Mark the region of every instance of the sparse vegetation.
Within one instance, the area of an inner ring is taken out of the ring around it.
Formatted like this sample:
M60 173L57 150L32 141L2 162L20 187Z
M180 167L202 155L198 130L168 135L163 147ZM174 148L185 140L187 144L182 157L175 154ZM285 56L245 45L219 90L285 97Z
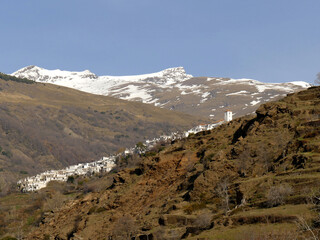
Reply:
M293 189L290 185L286 184L281 184L283 185L276 186L272 186L269 190L267 195L268 205L272 207L275 206L281 205L285 203L285 201L289 195L293 193Z
M137 228L134 219L129 215L125 215L121 217L114 223L114 224L112 232L113 239L118 240L130 240L134 237L137 232Z
M20 78L13 76L5 74L0 72L0 79L2 79L6 81L13 81L21 83L32 84L36 82L25 78Z
M184 212L187 214L191 214L196 211L199 210L206 208L206 203L204 202L194 202L196 203L191 203L184 207Z
M221 200L221 205L223 209L227 212L230 210L229 204L230 198L229 189L230 185L230 181L228 177L223 177L219 182L217 185L216 190L217 194Z
M319 172L320 152L318 144L320 140L318 120L309 116L319 112L319 104L320 88L312 88L307 91L291 95L279 102L266 104L259 108L256 116L247 116L218 127L212 131L203 132L153 149L150 154L139 154L118 158L118 169L106 175L97 174L81 177L74 176L74 181L60 184L51 182L47 188L33 195L13 193L0 199L4 211L0 212L0 228L7 235L17 236L18 228L7 230L14 225L20 227L29 238L43 238L46 233L52 238L59 235L63 238L84 237L89 236L94 239L127 239L134 236L140 239L156 238L161 239L226 239L234 240L243 239L272 240L293 239L297 240L312 239L319 239L319 202L320 176ZM63 200L63 209L50 204L50 200L56 197ZM35 228L40 219L44 223ZM13 196L19 196L19 201Z
M195 219L194 225L202 229L206 229L206 228L210 227L212 218L212 214L207 213L203 213L198 215L196 221Z

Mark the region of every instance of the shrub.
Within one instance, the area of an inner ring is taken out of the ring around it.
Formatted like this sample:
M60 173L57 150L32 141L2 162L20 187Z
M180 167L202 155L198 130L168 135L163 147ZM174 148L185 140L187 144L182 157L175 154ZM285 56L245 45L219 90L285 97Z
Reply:
M205 213L198 215L197 218L194 223L197 227L204 229L209 227L211 225L211 221L212 217L211 214L207 213Z
M291 194L292 194L293 190L291 186L287 184L283 184L285 185L274 186L270 188L267 195L268 205L271 207L280 205L284 204L287 197Z
M74 176L68 176L67 183L74 183Z
M195 211L200 210L206 208L206 203L204 202L200 202L196 203L192 203L188 205L184 208L184 212L188 214L192 214Z
M149 151L144 154L145 157L150 157L158 155L157 154L157 153L153 151Z
M139 142L136 144L136 148L141 151L142 151L146 150L146 146L141 142Z
M11 158L13 156L11 152L9 151L4 151L3 150L2 155L9 157L7 158Z
M137 227L134 220L131 216L127 215L124 215L116 221L114 225L112 230L112 234L115 238L113 239L125 240L129 240L133 238L137 231Z

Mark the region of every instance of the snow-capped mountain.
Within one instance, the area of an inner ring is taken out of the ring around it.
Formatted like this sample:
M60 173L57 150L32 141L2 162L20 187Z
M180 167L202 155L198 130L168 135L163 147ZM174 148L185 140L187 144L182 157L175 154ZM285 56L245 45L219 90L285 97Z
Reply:
M140 101L164 108L172 109L192 114L203 116L208 116L213 119L221 119L223 113L227 108L232 110L237 117L252 112L262 103L272 100L290 93L310 87L310 84L301 81L284 83L263 83L256 80L248 79L215 78L211 77L194 77L186 73L184 67L171 68L155 73L130 76L98 76L88 70L80 72L75 72L56 70L49 70L34 66L28 66L17 71L12 74L17 77L24 77L39 82L55 84L80 90L86 92L95 94L111 96L122 99L134 101Z

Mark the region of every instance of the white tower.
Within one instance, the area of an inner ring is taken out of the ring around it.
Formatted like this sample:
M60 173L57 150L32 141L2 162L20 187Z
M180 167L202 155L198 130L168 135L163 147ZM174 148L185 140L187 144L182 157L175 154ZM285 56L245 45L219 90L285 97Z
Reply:
M225 110L224 119L227 123L228 122L232 120L232 111L231 110L227 110L226 112Z

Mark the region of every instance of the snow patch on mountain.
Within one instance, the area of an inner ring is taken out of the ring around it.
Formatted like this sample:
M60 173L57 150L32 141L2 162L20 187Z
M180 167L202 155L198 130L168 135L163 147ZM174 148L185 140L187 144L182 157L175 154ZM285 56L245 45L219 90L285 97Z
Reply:
M303 81L292 81L294 82L289 82L289 84L291 84L303 87L303 88L307 88L311 86L310 84Z
M24 77L38 82L51 83L95 94L112 96L127 100L135 100L147 103L157 103L150 94L150 90L146 87L154 85L158 87L166 89L170 88L176 84L192 78L193 76L186 73L183 67L170 68L159 72L148 74L128 76L98 76L88 70L77 72L63 71L58 69L56 70L49 70L35 66L28 66L10 74L17 77Z
M121 94L118 96L122 99L127 100L131 100L142 99L143 102L147 102L152 101L152 96L148 93L142 88L138 86L133 85L129 85L119 89L113 91L113 95Z
M303 88L307 88L312 86L308 83L300 81L296 81L285 83L263 83L256 80L242 78L244 79L230 79L228 80L218 79L219 81L218 85L222 85L237 84L244 83L248 85L255 86L260 93L270 89L283 91L287 92L291 92L295 91L293 86L299 86Z
M65 84L67 85L69 81L75 82L82 81L87 81L91 79L98 79L98 82L103 83L111 87L122 83L133 82L151 82L161 84L169 85L189 79L193 77L193 76L186 73L183 67L170 68L159 72L149 74L126 76L98 76L88 70L80 72L63 71L58 69L56 70L49 70L35 66L28 66L17 71L11 74L14 76L19 77L25 77L32 80L39 82L49 82L59 84Z
M255 105L259 103L261 101L254 101L256 100L250 102L251 105Z
M159 72L141 75L125 76L98 76L88 70L76 72L57 70L49 70L35 66L30 66L21 69L11 74L14 76L27 78L38 82L49 83L72 88L86 92L96 94L110 96L126 100L135 101L151 104L160 107L208 117L213 115L218 119L222 117L224 113L224 107L231 109L240 116L251 112L256 109L259 105L276 97L304 89L310 87L310 84L300 81L284 83L263 83L256 80L244 78L238 79L207 77L194 77L186 72L183 67L170 68ZM250 103L246 110L242 111L245 103ZM213 113L211 109L218 109Z
M250 92L243 90L240 91L232 93L226 94L226 96L239 95L247 94Z

